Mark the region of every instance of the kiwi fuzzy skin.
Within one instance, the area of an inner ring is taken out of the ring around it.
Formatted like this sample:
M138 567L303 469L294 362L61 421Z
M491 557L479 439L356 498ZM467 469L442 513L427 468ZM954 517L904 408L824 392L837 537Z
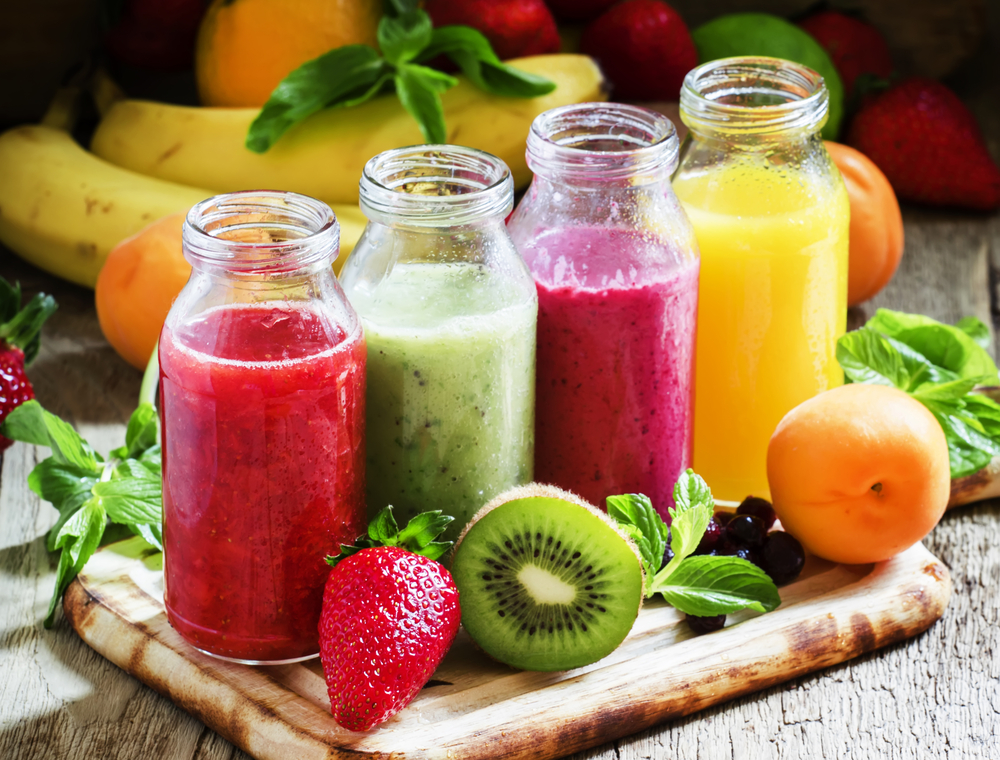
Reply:
M642 578L642 589L639 608L641 610L645 594L647 580L640 552L635 543L606 512L598 508L575 493L551 485L532 482L521 486L516 486L499 494L478 510L462 531L449 555L449 565L453 563L454 556L466 535L475 523L498 507L508 502L527 498L542 497L558 499L575 504L588 511L611 527L631 549L639 565Z

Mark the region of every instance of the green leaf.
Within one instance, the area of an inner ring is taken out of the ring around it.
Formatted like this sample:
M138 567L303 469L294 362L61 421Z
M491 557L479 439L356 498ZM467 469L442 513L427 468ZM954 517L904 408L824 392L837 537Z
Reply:
M991 347L991 340L990 331L986 324L974 316L967 316L960 319L954 326L963 331L978 344L982 348L988 352Z
M882 385L904 389L909 386L910 377L900 352L891 345L886 338L875 331L865 327L846 334L839 339L836 348L836 357L850 382Z
M720 556L698 556L685 559L660 590L667 602L686 614L701 616L712 616L731 613L747 608L760 612L770 611L778 607L781 602L777 588L773 582L762 570L751 563L738 557Z
M108 481L99 483L93 487L93 494L100 498L109 518L115 522L125 524L156 523L162 521L162 489L160 480L151 477L142 479L131 477L126 479Z
M55 539L62 527L92 495L92 487L98 483L98 476L94 471L59 462L52 456L37 464L28 477L28 484L32 491L45 501L49 501L59 512L59 519L47 534L47 549L55 552Z
M82 505L60 529L55 540L55 549L62 549L57 570L57 579L44 624L46 628L51 627L59 600L70 583L83 568L99 544L106 526L106 515L99 498L93 497Z
M940 401L964 398L977 384L975 379L957 379L948 382L924 384L911 393L913 397L925 404L929 401Z
M439 546L434 541L455 518L438 510L418 514L412 518L404 528L398 534L395 545L401 546L415 553L422 554L426 548ZM446 550L451 542L443 542Z
M434 541L454 519L438 510L421 513L412 518L403 529L399 530L392 512L393 508L389 505L379 512L369 525L367 535L359 537L353 545L341 545L338 555L327 556L325 560L330 566L334 566L343 559L365 549L386 546L396 546L437 561L452 545L452 541L440 542Z
M943 324L926 316L893 311L880 308L865 326L908 345L934 364L952 372L964 379L990 377L992 385L998 383L998 370L991 357L975 339L962 329Z
M155 446L159 445L159 423L157 411L152 404L142 402L130 417L125 438L128 458L135 458Z
M706 482L689 467L678 479L673 490L674 507L669 511L673 519L678 514L687 510L707 506L709 510L714 510L714 499Z
M455 78L433 69L413 64L406 64L399 67L394 78L397 94L402 104L418 123L424 138L428 143L437 144L446 143L447 137L443 109L439 94L458 83Z
M1000 445L986 433L985 428L968 410L964 401L959 399L943 401L937 400L924 402L942 427L948 443L951 478L958 478L973 474L987 465L994 456L1000 455Z
M646 577L649 585L662 565L668 533L668 528L653 506L649 498L642 494L626 494L606 497L607 513L635 542L640 552Z
M68 463L83 469L97 470L97 460L92 449L76 432L69 424L47 411L36 400L30 400L15 408L0 427L0 433L11 439L50 447L54 458L60 462Z
M162 527L162 523L152 523L148 524L130 524L127 526L135 535L139 535L155 548L161 551L163 550Z
M384 12L388 15L402 15L416 10L420 0L384 0Z
M388 542L393 542L399 531L393 513L392 505L388 505L379 512L374 520L368 526L368 536L379 545Z
M377 34L379 47L385 59L393 64L398 65L411 61L430 43L432 35L432 23L427 13L421 10L413 10L401 14L397 17L383 16L379 24Z
M338 105L353 105L373 97L386 80L388 65L373 48L365 45L348 45L333 50L303 64L292 72L277 86L249 129L246 140L246 148L257 153L266 152L289 128L326 107Z
M451 58L474 85L483 90L500 96L524 98L538 97L552 92L556 87L555 83L543 77L528 73L503 63L495 53L487 38L479 31L467 26L454 25L434 29L430 43L418 57L418 61L427 61L443 54Z
M4 303L3 313L0 317L0 341L21 349L24 355L24 364L29 365L37 355L40 345L40 331L43 324L57 309L57 305L53 297L38 292L22 309L20 305L21 292L19 284L13 288L3 279L3 289L0 293L0 303Z

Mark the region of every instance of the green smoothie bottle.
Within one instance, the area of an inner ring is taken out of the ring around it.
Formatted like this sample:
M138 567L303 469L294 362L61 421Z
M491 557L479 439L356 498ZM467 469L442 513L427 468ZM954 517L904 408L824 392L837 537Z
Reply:
M512 207L513 185L509 170L502 160L476 149L450 145L430 145L397 149L380 154L367 163L360 184L360 205L370 222L340 273L341 285L363 322L368 352L366 411L367 461L367 503L370 517L391 503L400 524L421 511L439 509L455 517L447 537L454 538L479 508L502 490L533 480L537 293L533 280L507 233L504 221Z

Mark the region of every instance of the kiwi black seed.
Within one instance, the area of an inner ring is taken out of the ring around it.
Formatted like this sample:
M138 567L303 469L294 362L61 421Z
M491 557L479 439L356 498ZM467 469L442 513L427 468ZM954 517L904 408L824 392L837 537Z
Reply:
M575 495L550 486L530 484L502 493L479 511L466 528L456 546L452 563L452 574L460 594L462 622L472 639L490 656L513 667L527 670L558 671L584 666L609 655L627 636L638 614L644 594L642 567L636 547L605 514Z

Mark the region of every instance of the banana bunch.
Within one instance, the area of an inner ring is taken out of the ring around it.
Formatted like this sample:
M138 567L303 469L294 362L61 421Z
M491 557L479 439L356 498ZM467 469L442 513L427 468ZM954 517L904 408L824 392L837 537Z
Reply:
M357 204L359 180L366 162L381 151L424 142L417 124L394 97L382 97L348 109L326 109L291 129L265 154L256 154L243 147L247 132L259 110L247 108L195 108L132 100L119 101L104 115L90 146L95 154L119 166L163 180L208 188L216 193L251 188L280 188L310 195L331 204ZM533 99L504 98L482 92L461 77L459 84L441 95L449 142L480 149L500 157L510 166L516 186L526 186L531 176L525 161L525 143L532 120L546 110L571 103L606 99L601 71L590 57L569 54L536 56L506 62L523 70L549 78L558 85L551 94Z

